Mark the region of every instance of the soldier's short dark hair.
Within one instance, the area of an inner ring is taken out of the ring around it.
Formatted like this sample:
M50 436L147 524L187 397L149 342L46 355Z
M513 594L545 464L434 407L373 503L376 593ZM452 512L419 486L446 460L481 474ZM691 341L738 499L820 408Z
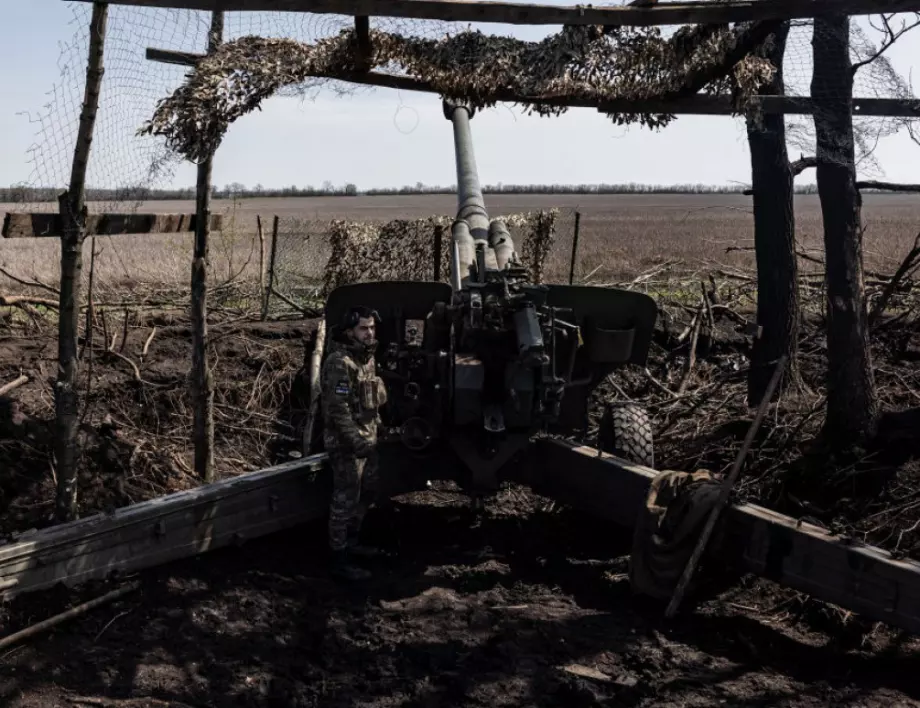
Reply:
M342 324L343 330L351 329L357 325L361 319L373 319L375 323L379 323L380 317L377 311L365 306L356 306L349 309L345 314Z

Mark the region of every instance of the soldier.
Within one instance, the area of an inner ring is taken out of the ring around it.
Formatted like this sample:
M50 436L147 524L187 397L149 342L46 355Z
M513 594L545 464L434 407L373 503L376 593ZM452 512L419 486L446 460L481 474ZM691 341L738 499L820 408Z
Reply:
M371 557L380 554L376 549L360 545L358 539L364 517L378 491L377 427L379 423L379 408L386 403L386 390L375 369L376 329L379 318L377 312L364 307L354 307L346 313L339 336L331 340L330 351L323 365L321 374L324 423L324 440L334 477L329 524L329 538L333 574L349 580L362 580L371 577L367 570L354 566L350 561L353 556Z

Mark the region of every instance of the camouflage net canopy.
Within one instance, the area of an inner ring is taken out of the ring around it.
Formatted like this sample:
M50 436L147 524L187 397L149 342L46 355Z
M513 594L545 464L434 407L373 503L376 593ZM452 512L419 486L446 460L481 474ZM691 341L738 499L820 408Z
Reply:
M658 27L630 27L568 26L538 42L468 31L434 39L370 30L370 56L362 57L354 28L309 44L290 39L246 36L227 43L197 63L185 83L158 104L153 117L139 132L164 136L170 149L197 163L215 151L232 121L257 108L263 100L286 88L304 83L314 77L349 77L366 69L382 68L423 81L443 97L468 101L478 107L487 107L513 96L514 101L541 115L558 115L566 110L563 106L542 104L541 99L564 98L596 102L621 99L634 100L664 98L698 93L732 94L740 111L745 107L745 100L773 78L775 69L769 61L749 53L770 36L772 23L734 26L686 26L665 38ZM637 114L610 114L616 124L638 123L654 128L668 123L672 116Z
M433 216L422 219L412 220L397 219L384 223L338 220L331 221L328 235L331 252L323 273L323 296L338 286L370 280L429 280L433 279L436 235L440 230L442 241L440 260L441 280L446 281L449 272L451 225L453 219L446 216ZM523 265L529 270L532 282L539 283L543 281L545 265L555 239L559 210L551 209L496 217L515 231L515 248Z

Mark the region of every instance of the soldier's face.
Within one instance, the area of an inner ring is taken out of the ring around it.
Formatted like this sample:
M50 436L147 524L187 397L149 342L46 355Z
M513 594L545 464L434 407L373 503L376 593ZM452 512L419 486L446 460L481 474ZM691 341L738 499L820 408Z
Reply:
M354 339L361 343L366 345L374 342L376 333L375 330L375 323L373 318L362 318L352 330L352 335Z

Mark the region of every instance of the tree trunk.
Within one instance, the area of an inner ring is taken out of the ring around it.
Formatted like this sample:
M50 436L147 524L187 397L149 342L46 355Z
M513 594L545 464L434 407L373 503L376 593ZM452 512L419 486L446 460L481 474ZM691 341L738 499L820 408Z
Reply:
M747 129L751 158L754 223L758 286L757 322L762 328L762 336L754 340L748 384L748 406L758 406L766 391L777 361L784 353L789 359L780 387L784 387L797 379L796 359L799 325L799 297L795 248L794 179L787 153L785 131L785 119L782 114L764 113L759 120L749 119ZM773 82L762 90L763 94L784 95L782 65L790 23L785 23L773 36L773 43L766 56L778 69Z
M212 174L212 156L208 155L198 166L197 176L196 223L193 260L191 271L192 367L194 453L194 465L196 474L206 483L214 480L214 465L213 378L207 359L208 338L207 325L207 264L210 230ZM224 17L222 12L213 12L207 52L212 53L220 43L223 32Z
M813 42L814 70L811 90L815 103L815 124L817 140L817 182L823 217L826 268L827 312L827 417L824 431L830 447L842 450L861 443L872 433L878 410L869 338L868 318L865 299L862 254L861 198L856 185L855 156L851 102L853 82L849 52L849 18L845 16L815 17Z
M81 285L82 279L82 250L86 224L85 182L103 74L103 59L108 7L106 3L94 2L92 14L85 91L73 160L69 188L59 198L59 208L62 219L60 295L59 299L58 370L55 388L56 424L55 452L57 482L55 512L57 520L63 522L75 518L77 511L77 478L79 454L77 435L79 414L78 373L78 340Z

